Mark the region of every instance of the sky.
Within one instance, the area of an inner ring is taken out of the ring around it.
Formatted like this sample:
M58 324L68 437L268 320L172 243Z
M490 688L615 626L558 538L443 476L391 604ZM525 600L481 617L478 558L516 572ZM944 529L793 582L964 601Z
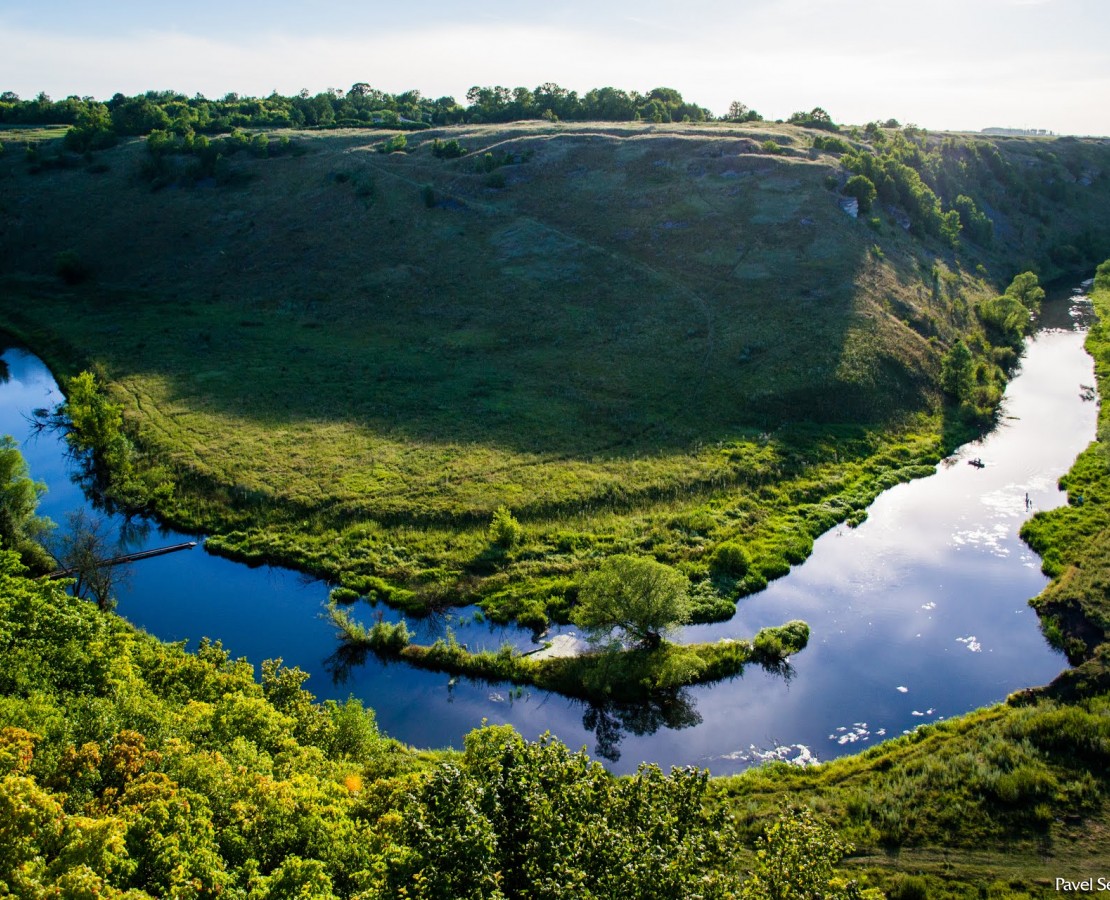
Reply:
M342 88L361 81L391 93L414 89L433 97L451 95L462 101L471 85L535 86L550 81L580 92L606 85L643 92L664 85L720 115L737 99L772 120L821 105L837 122L855 124L893 118L934 130L977 130L992 126L1045 129L1059 134L1110 135L1110 4L1100 0L769 0L669 0L558 0L487 3L438 0L338 0L312 8L301 0L191 0L185 3L0 0L0 88L29 98L42 91L57 99L71 94L101 98L158 88L218 98L231 91L247 96Z

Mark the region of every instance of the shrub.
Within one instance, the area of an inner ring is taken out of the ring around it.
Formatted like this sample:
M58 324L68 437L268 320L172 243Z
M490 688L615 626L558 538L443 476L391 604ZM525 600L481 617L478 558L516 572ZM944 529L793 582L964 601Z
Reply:
M799 652L807 646L810 633L809 625L803 620L793 620L781 626L764 628L758 632L753 641L753 659L764 664L780 662L790 655Z
M822 107L816 107L809 112L800 111L792 114L787 123L809 128L815 128L835 132L840 129L832 120L829 114Z
M1039 312L1045 293L1044 289L1040 287L1036 274L1031 271L1027 271L1015 276L1004 294L1017 300L1025 307L1033 313Z
M993 221L980 210L973 199L961 193L956 199L954 206L959 214L961 222L966 232L972 241L983 246L989 246L993 240Z
M853 151L851 145L841 138L823 135L817 135L813 141L813 148L835 153L845 153Z
M331 590L329 595L330 600L338 604L348 605L358 600L359 596L358 592L350 588L340 586Z
M373 650L390 654L397 654L410 643L411 635L403 618L395 624L382 621L377 622L368 632L367 642Z
M432 151L437 158L452 159L464 156L468 151L456 139L452 139L445 142L438 139L433 140Z
M516 617L518 623L523 627L528 628L537 633L545 631L549 624L544 605L540 600L531 600L521 605Z
M719 592L712 580L706 579L692 586L688 594L690 605L690 623L700 623L725 621L733 617L736 611L735 601L730 593L726 595ZM729 576L722 576L732 582L732 591L736 591L736 581Z
M765 558L760 561L759 568L761 572L767 580L773 580L785 576L790 571L790 565L784 557L779 555L773 555Z
M495 510L488 530L490 541L495 545L504 549L510 549L520 543L523 535L523 530L520 524L513 516L508 508L502 505Z
M984 299L976 308L977 314L985 326L994 331L997 339L1003 340L1015 347L1019 347L1027 330L1030 326L1030 310L1022 304L1018 298L1005 294L999 297Z
M963 341L959 340L945 355L942 361L941 382L942 388L948 396L957 401L962 401L968 399L971 393L973 380L973 367L974 361L971 351Z
M753 657L761 661L776 661L785 658L788 654L784 644L779 636L764 629L757 634L753 642Z
M145 145L147 152L154 156L163 155L175 151L178 147L176 136L167 131L157 129L150 132L146 139Z
M734 542L726 542L718 546L710 558L709 565L711 573L716 576L724 576L739 579L743 578L747 573L751 563L750 556L742 546Z
M398 134L391 137L380 146L379 152L387 154L395 152L405 152L407 147L407 137L403 134Z
M739 590L742 595L756 593L765 589L768 585L768 579L760 570L751 570L742 580L739 586Z
M1000 801L1010 804L1027 803L1033 800L1051 797L1058 787L1056 780L1050 772L1030 765L1019 765L1018 767L999 776L994 788L995 794Z
M860 213L868 212L877 196L877 190L873 182L866 175L855 175L846 182L844 190L845 194L858 200Z

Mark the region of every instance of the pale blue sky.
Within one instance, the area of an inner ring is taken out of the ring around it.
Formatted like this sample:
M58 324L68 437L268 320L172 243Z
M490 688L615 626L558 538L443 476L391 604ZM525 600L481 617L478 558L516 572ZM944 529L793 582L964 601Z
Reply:
M893 117L934 129L977 129L993 125L1046 128L1061 133L1110 135L1110 4L1097 0L771 0L661 2L657 0L572 0L543 3L449 3L432 0L351 3L340 0L315 9L291 0L197 0L165 7L135 0L107 3L0 0L0 88L31 97L41 89L58 98L72 93L99 97L166 88L211 96L344 88L359 80L391 92L415 88L432 97L449 93L462 100L471 84L536 85L549 80L580 91L604 84L643 91L665 84L720 114L737 98L773 119L821 104L839 121L857 123Z

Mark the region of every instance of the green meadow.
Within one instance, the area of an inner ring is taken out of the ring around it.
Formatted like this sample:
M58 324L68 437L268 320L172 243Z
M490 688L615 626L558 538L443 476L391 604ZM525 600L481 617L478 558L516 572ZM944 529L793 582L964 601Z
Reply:
M1052 281L1106 256L1110 153L1104 142L927 134L874 127L826 131L776 123L560 123L535 121L398 131L373 128L236 133L198 150L167 134L76 153L45 131L0 134L0 324L42 356L62 379L90 370L123 424L99 441L101 487L119 504L210 535L208 548L248 562L283 562L331 579L345 602L385 600L412 615L477 602L488 617L534 628L570 618L585 578L616 554L653 558L686 575L695 619L728 618L739 600L806 559L814 537L839 523L857 524L880 490L928 472L956 444L989 425L1021 334L997 296L1023 270ZM762 877L774 828L809 827L789 806L802 803L853 847L828 883L835 895L902 898L1051 896L1055 877L1105 871L1110 714L1107 707L1106 464L1103 424L1067 479L1069 505L1034 518L1024 533L1055 581L1036 602L1045 633L1075 665L1054 684L811 770L775 763L727 780L650 768L620 780L554 742L528 743L498 727L472 733L464 753L417 753L383 736L358 702L315 704L299 672L264 662L261 679L214 644L189 655L24 574L12 553L0 559L0 882L15 896L522 897L542 882L553 896L735 896ZM466 653L450 640L424 647L379 628L383 649L418 666L576 692L684 685L737 672L761 641L555 660ZM1103 387L1108 340L1101 324L1088 340ZM839 844L817 827L802 858ZM1104 323L1110 313L1104 269L1095 302ZM871 207L853 219L840 205L850 194ZM965 367L950 377L961 340Z
M167 521L211 534L209 548L242 559L288 563L413 611L479 601L491 616L535 624L564 616L580 575L614 552L648 554L687 573L698 591L700 619L728 617L736 600L805 558L814 537L840 521L857 522L879 489L922 473L987 420L945 407L938 383L942 357L958 337L974 343L980 407L988 411L1013 353L981 324L974 310L1041 248L1064 260L1092 239L1103 182L1055 196L1050 175L1085 166L1103 150L1096 143L1055 144L1050 165L1037 140L988 142L875 131L831 143L803 127L766 124L524 124L463 126L409 133L400 152L388 132L299 132L266 154L229 151L218 177L197 177L188 154L133 141L96 153L96 166L58 165L35 173L14 153L3 156L5 251L18 262L4 274L0 319L66 376L89 367L99 374L145 461L170 471L175 491L153 503ZM995 212L997 237L981 245L906 226L894 206L852 219L837 204L852 154L904 159L938 175L937 191L970 191ZM709 561L723 543L742 545L751 562L744 572L715 577ZM490 542L489 522L501 506L521 524L520 539L507 548ZM446 138L470 152L456 159L432 152ZM1061 269L1049 256L1039 267L1046 276ZM33 197L35 216L19 212Z

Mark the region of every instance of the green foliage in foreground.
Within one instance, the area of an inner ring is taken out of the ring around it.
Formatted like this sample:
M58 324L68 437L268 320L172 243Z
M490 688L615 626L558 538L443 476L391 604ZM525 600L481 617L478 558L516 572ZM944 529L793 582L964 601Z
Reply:
M203 644L195 656L139 633L122 620L70 596L56 583L31 581L22 575L14 553L0 555L0 849L0 885L20 897L41 896L48 885L66 896L112 896L129 889L134 897L199 896L222 892L226 896L291 896L266 891L267 880L314 860L301 875L326 872L330 890L312 896L353 895L371 882L377 847L372 826L354 813L364 781L386 775L398 777L421 761L378 734L372 714L356 702L315 704L300 688L304 673L265 665L260 685L249 663L232 661L219 645Z
M595 897L722 898L733 896L740 881L734 863L729 822L721 812L705 813L702 805L708 786L707 773L676 768L668 778L654 766L645 766L631 779L613 779L597 764L551 740L528 744L506 726L473 733L468 737L462 766L443 765L424 783L402 832L412 848L411 875L395 885L412 884L413 896L432 898Z
M356 701L316 703L303 687L304 673L266 660L259 685L246 661L232 661L218 644L203 643L195 655L158 641L66 594L58 584L25 578L14 552L0 553L0 896L120 897L339 898L574 898L583 897L724 898L736 896L747 873L730 816L707 802L711 784L705 771L644 767L632 778L614 778L586 756L547 738L531 744L505 726L471 733L464 754L419 755L378 734L373 716ZM792 819L768 836L770 849L794 844ZM827 861L828 853L802 828L803 852ZM761 857L755 871L783 888L785 877Z
M769 898L784 900L821 897L830 900L861 896L851 889L855 884L834 881L834 867L841 857L852 850L829 826L815 819L809 809L797 809L770 825L757 842L757 868L741 893L744 898Z
M158 642L49 583L29 581L10 552L0 557L0 882L15 896L180 896L368 898L425 897L623 896L674 897L787 896L810 876L826 879L825 896L851 895L862 887L830 869L839 848L948 846L943 882L929 876L930 896L960 896L962 848L1011 846L1020 858L1066 849L1070 833L1102 822L1110 768L1110 699L1005 706L925 728L865 753L807 770L776 764L716 782L693 770L643 769L633 778L613 778L585 756L548 739L530 744L505 727L474 732L463 755L418 755L379 735L371 714L354 702L316 704L302 686L304 674L267 661L259 685L245 661L232 662L218 645L204 644L195 655ZM804 810L781 818L781 810L800 801L836 828L835 839ZM873 877L893 887L902 882L878 871Z

